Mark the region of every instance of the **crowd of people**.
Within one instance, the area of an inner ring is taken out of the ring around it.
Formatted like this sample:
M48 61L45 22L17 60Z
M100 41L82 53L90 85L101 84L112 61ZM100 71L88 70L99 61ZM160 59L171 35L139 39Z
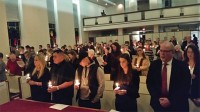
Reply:
M171 37L170 41L166 40L161 41L159 39L153 42L148 39L144 42L138 41L126 41L125 44L121 45L116 41L116 42L109 41L109 43L96 43L94 44L90 42L82 45L67 46L65 45L60 48L56 45L52 48L49 43L44 49L42 45L39 45L39 51L35 52L33 47L28 46L11 47L10 55L6 55L7 59L7 64L4 63L2 53L0 53L0 81L5 81L6 77L5 72L7 72L11 75L25 75L30 74L30 78L27 81L31 88L31 96L32 100L72 105L72 98L76 97L79 106L84 107L100 109L101 107L101 99L103 95L105 84L104 74L109 74L111 75L110 79L114 81L113 89L116 96L115 105L117 111L137 111L137 99L139 96L139 86L140 80L139 76L147 76L147 88L150 94L151 98L150 104L155 111L189 111L188 98L191 98L196 104L200 104L200 70L199 66L200 62L199 57L200 59L198 44L196 40L191 40L191 36L186 36L185 39L181 45L176 41L175 37ZM74 96L74 90L77 90L77 95ZM101 58L103 61L99 62Z

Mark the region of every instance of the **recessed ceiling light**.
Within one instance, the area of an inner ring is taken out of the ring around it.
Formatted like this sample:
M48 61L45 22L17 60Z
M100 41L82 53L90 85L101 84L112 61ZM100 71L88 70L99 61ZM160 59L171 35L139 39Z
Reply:
M98 3L98 0L97 1Z
M108 5L106 2L105 5Z
M119 9L123 8L123 4L119 4L118 7Z

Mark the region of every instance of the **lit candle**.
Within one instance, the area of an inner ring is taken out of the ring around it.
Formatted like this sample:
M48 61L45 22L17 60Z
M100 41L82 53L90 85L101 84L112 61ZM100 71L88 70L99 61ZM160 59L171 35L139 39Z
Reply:
M75 83L76 86L79 86L80 84L79 80L76 80Z
M20 60L22 58L20 54L19 56Z
M121 53L123 51L122 47L121 49Z
M80 49L81 48L78 48L78 52Z
M96 45L94 48L96 49Z
M51 88L53 87L52 82L50 80L48 83L48 87ZM51 92L51 102L53 99L53 94Z
M46 56L45 59L45 61L48 61L48 56Z
M51 88L52 88L52 82L50 80L48 83L48 87Z
M27 80L31 79L30 78L30 74L27 74L26 77Z
M116 86L115 90L119 90L120 89L119 84L119 83L114 84L116 85Z
M189 67L188 65L190 71L191 68L190 65Z
M9 56L10 55L6 55L7 59Z
M7 69L5 69L5 72L7 72Z
M145 48L148 46L144 45L144 49Z
M145 52L145 49L142 50Z
M104 50L106 48L104 45Z
M139 64L136 64L137 69L139 66Z

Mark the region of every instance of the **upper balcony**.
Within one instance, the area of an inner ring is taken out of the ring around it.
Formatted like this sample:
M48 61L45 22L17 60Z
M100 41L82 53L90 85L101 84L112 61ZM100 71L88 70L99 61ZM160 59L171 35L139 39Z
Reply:
M93 17L83 18L83 25L84 31L100 30L111 29L121 28L134 27L144 26L153 25L168 24L179 23L198 22L200 21L200 4L196 4L192 5L180 6L168 8L162 8L149 10L132 12L116 14L103 16L99 16Z

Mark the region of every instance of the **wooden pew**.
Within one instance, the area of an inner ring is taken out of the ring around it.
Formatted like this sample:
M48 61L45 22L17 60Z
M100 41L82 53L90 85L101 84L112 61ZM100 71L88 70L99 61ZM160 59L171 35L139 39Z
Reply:
M9 82L9 87L10 93L20 93L19 85L19 81L18 83L20 77L22 76L14 76L7 74L6 74L8 82Z
M106 110L116 109L115 108L115 95L113 89L113 83L115 82L111 81L107 81L109 80L105 81L105 89L103 94L103 98L101 98L101 109Z
M19 84L20 94L20 98L24 99L29 98L31 97L31 93L30 86L27 82L26 76L21 76L18 80Z
M138 111L141 112L153 112L153 110L150 105L150 97L149 93L147 89L146 82L146 76L140 76L140 81L139 92L140 96L137 100Z
M8 81L3 81L5 82L0 82L0 95L1 93L0 98L0 105L6 103L10 101L9 89L9 85Z

